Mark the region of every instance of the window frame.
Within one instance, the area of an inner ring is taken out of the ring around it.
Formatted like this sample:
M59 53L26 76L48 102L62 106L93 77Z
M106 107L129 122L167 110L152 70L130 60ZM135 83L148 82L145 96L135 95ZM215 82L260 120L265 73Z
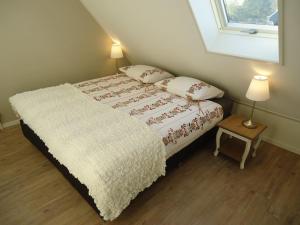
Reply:
M190 7L189 7L194 19L195 24L198 29L200 37L204 44L206 52L214 54L224 55L250 60L259 61L284 65L283 37L284 23L284 5L283 0L277 0L279 21L278 26L278 35L272 35L271 38L266 34L262 35L261 34L251 35L244 33L233 31L224 31L220 30L216 21L216 17L210 0L187 0Z
M210 0L215 17L217 25L219 29L219 31L226 32L227 32L244 35L255 35L265 37L278 38L279 30L278 26L260 25L250 24L234 23L230 23L227 17L226 7L224 1L225 0ZM251 33L250 30L255 30L255 33Z

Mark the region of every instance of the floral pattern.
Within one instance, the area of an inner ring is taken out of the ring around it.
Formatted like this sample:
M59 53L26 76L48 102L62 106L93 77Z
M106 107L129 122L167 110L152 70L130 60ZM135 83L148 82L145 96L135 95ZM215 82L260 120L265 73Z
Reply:
M134 103L136 103L147 98L149 98L153 96L160 91L158 89L154 89L154 90L147 93L143 93L139 95L136 97L129 98L129 99L124 101L120 101L116 103L113 105L111 106L114 108L126 107L131 104Z
M150 125L161 123L165 120L171 118L175 117L176 115L184 112L188 110L190 110L191 103L188 103L182 106L178 106L172 109L172 110L161 114L160 116L154 117L149 118L146 122L149 126Z
M137 82L133 79L127 79L129 80L124 80L116 83L105 85L101 86L103 85L100 85L94 88L92 88L88 90L83 91L83 93L88 94L98 91L100 91L104 89L112 88L113 87L117 87L123 84L128 84L132 82ZM100 82L96 83L99 84L99 83Z
M142 108L136 109L132 109L129 114L132 116L137 115L141 115L146 112L152 110L153 110L166 105L169 103L172 103L172 100L175 99L175 96L174 96L170 95L172 96L166 98L160 99L151 104L144 105Z
M140 75L140 79L141 77L142 79L146 77L147 76L151 75L155 73L159 73L162 74L165 72L163 70L156 68L155 69L147 70Z
M150 126L158 132L167 148L171 147L179 143L183 142L190 137L190 134L197 132L199 135L204 132L204 128L210 124L214 124L222 119L223 113L222 108L217 104L210 101L201 101L201 108L199 107L200 102L195 101L191 101L164 91L152 84L146 84L135 80L123 74L119 74L83 82L73 85L89 96L102 103L110 105L111 107L125 112L132 116L136 117ZM162 85L167 86L173 78L169 78L162 81ZM191 89L191 93L196 90L204 86L205 84L196 85Z
M182 124L179 129L175 129L171 128L168 131L168 133L163 139L164 144L167 145L171 143L176 144L179 138L186 137L191 133L194 132L199 129L203 130L204 124L208 122L211 123L213 119L220 118L223 116L223 111L221 107L218 107L213 110L215 111L208 112L203 116L199 116L194 118L191 122Z
M118 74L110 76L104 77L94 80L82 82L79 83L74 85L75 87L80 88L86 87L92 85L98 85L100 83L106 83L112 80L116 80L122 78L128 78L128 76L126 76L126 75L122 73L123 74Z
M95 101L96 100L99 101L103 100L107 98L111 98L113 97L120 96L122 94L126 93L130 93L134 91L139 91L137 90L144 89L145 87L145 85L141 84L138 85L129 87L129 88L122 89L118 91L112 91L108 93L102 94L104 95L94 96ZM92 92L93 92L98 88L94 88ZM85 93L84 90L83 93Z
M204 82L200 82L195 84L194 84L189 88L187 92L190 94L194 94L196 90L197 91L200 90L204 87L210 87L210 85Z

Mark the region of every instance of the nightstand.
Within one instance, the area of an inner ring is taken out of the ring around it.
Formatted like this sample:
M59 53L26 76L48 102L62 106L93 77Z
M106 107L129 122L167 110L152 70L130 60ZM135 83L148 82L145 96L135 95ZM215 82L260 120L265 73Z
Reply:
M220 152L230 157L235 159L240 162L240 169L244 169L244 165L247 158L250 152L252 146L253 144L253 151L252 156L255 157L257 148L258 148L261 141L261 135L263 131L267 128L267 126L259 123L257 123L257 128L253 129L250 129L243 126L241 122L245 120L245 118L237 115L232 115L220 122L218 125L219 128L216 137L216 149L213 155L217 156ZM221 137L223 133L227 134L229 138L223 142L220 148ZM243 145L244 144L240 142L245 142L245 146L242 152Z

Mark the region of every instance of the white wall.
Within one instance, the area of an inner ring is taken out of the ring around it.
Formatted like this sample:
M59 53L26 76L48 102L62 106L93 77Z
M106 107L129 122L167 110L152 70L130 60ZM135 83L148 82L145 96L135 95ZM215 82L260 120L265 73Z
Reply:
M5 126L12 125L11 121L16 119L11 109L8 98L16 93L59 84L66 82L76 82L93 78L100 76L107 75L115 72L114 60L109 57L112 40L96 22L90 14L85 9L79 1L61 0L9 0L7 1L0 1L0 118Z
M271 74L271 100L257 105L264 110L257 113L257 119L268 124L269 128L266 136L268 140L300 153L299 135L300 131L300 60L300 0L294 0L284 1L284 38L283 42L284 48L284 65L260 62L215 54L206 52L204 45L190 9L187 0L123 0L118 2L106 0L80 0L102 27L113 37L120 40L127 49L129 60L134 64L142 63L160 66L176 74L197 77L215 84L227 91L229 95L242 102L248 102L244 95L254 74L261 73ZM241 104L235 111L242 113L249 109Z

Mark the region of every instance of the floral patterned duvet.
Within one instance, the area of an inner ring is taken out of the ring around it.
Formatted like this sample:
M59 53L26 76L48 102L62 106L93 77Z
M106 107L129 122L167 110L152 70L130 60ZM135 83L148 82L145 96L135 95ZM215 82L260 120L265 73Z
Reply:
M127 113L135 117L144 122L157 132L161 137L166 147L167 157L171 156L195 140L207 131L214 127L223 117L223 108L218 104L208 100L199 102L191 101L162 90L152 84L145 84L129 77L124 74L117 74L96 79L85 81L73 85L78 88L83 92L101 103L109 105L113 108Z

